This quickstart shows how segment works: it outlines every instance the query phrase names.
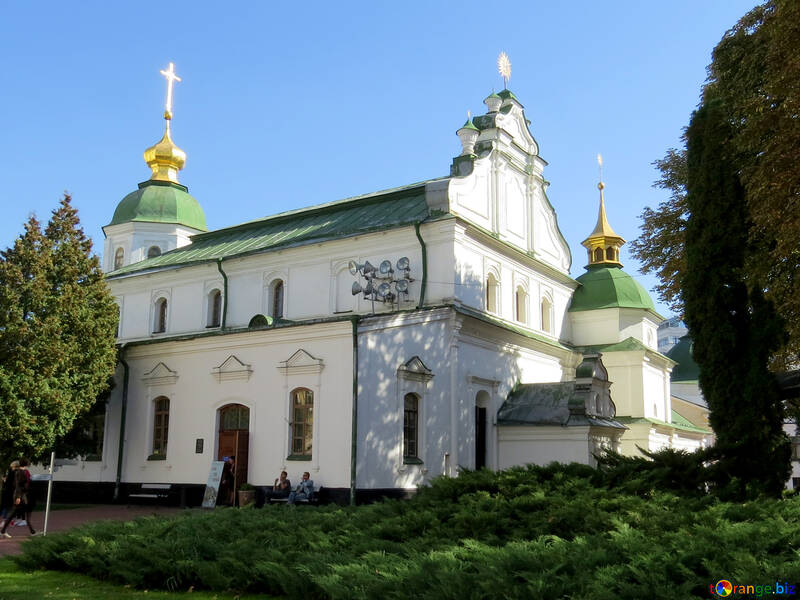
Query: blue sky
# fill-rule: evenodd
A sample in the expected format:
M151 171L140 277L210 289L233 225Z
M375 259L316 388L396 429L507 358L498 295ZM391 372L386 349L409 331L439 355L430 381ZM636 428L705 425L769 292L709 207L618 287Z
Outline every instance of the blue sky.
M209 228L218 228L284 211L446 175L461 146L455 134L469 111L484 113L483 98L504 86L495 66L500 50L509 54L513 68L509 87L524 105L551 183L548 194L573 253L572 276L582 273L586 258L580 243L595 225L598 201L596 153L603 153L607 211L612 227L628 241L638 237L642 208L662 201L665 193L650 186L658 175L651 163L675 146L696 105L712 50L727 29L754 5L754 0L697 0L593 2L578 0L569 3L532 1L522 2L399 3L309 2L303 4L183 2L152 4L125 2L5 2L0 20L0 141L3 219L0 225L0 247L11 245L31 212L44 221L67 189L98 252L102 252L102 226L109 222L117 203L150 174L141 153L162 136L165 83L159 72L172 61L183 81L175 85L173 139L189 156L180 180L204 207ZM649 289L655 280L639 275L637 264L623 248L624 268Z

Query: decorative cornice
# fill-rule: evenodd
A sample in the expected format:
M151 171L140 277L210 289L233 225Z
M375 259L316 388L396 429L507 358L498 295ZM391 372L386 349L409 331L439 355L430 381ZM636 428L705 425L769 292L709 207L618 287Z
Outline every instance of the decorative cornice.
M178 374L167 367L163 362L159 362L154 368L142 376L142 380L152 385L171 384L175 384L178 378Z
M397 373L398 378L426 383L433 379L434 375L430 369L428 369L418 356L414 356L398 368Z
M324 368L323 360L315 358L303 349L298 349L293 355L286 360L280 363L277 368L286 375L298 374L321 373Z
M252 366L244 363L234 355L230 355L221 365L213 368L212 373L220 384L222 381L240 380L248 381L253 371Z

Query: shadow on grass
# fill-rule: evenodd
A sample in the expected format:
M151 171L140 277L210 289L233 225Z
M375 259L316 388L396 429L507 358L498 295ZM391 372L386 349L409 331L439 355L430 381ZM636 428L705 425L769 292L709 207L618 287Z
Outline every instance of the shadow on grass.
M173 600L184 598L195 600L258 600L271 598L262 594L256 595L242 595L207 592L173 592L142 590L137 590L100 581L79 574L40 570L31 572L26 571L17 566L10 558L0 559L0 600L30 600L34 598L46 598L50 600L134 600L138 599L157 600Z

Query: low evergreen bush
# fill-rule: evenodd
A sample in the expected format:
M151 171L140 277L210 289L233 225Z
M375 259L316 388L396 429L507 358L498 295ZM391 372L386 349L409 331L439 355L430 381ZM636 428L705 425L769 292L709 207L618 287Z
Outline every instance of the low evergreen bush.
M287 508L273 505L260 510L217 509L212 512L194 510L173 518L143 518L130 523L104 522L30 541L18 561L23 567L72 570L131 586L176 590L197 589L227 590L309 598L561 598L588 599L709 598L709 584L725 578L748 583L800 582L800 498L724 503L689 486L686 496L663 491L652 481L664 479L657 469L627 490L621 489L622 479L613 485L597 485L608 474L579 465L521 466L501 472L482 470L462 473L458 479L439 478L410 501L393 500L355 508L332 506Z

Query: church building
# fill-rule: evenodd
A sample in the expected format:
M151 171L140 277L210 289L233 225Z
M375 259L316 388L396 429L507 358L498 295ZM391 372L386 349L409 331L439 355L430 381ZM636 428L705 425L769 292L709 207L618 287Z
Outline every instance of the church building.
M471 118L456 132L463 148L444 177L270 216L208 232L202 207L178 178L187 156L171 139L171 93L168 98L164 136L144 153L153 175L120 201L105 231L103 266L120 311L117 383L108 402L101 455L62 465L55 482L96 485L101 496L123 498L145 483L180 491L183 503L199 504L212 461L234 456L238 484L269 485L283 469L294 482L306 470L334 501L406 494L439 475L457 476L460 470L560 461L594 464L596 454L608 446L629 453L670 447L692 449L705 445L711 433L676 414L670 398L670 372L675 363L657 350L656 330L662 320L646 290L621 268L620 249L625 242L609 225L601 182L597 225L586 222L586 273L570 278L571 254L546 193L545 165L520 102L508 88L485 98L485 114ZM172 66L165 73L171 86L175 78Z

